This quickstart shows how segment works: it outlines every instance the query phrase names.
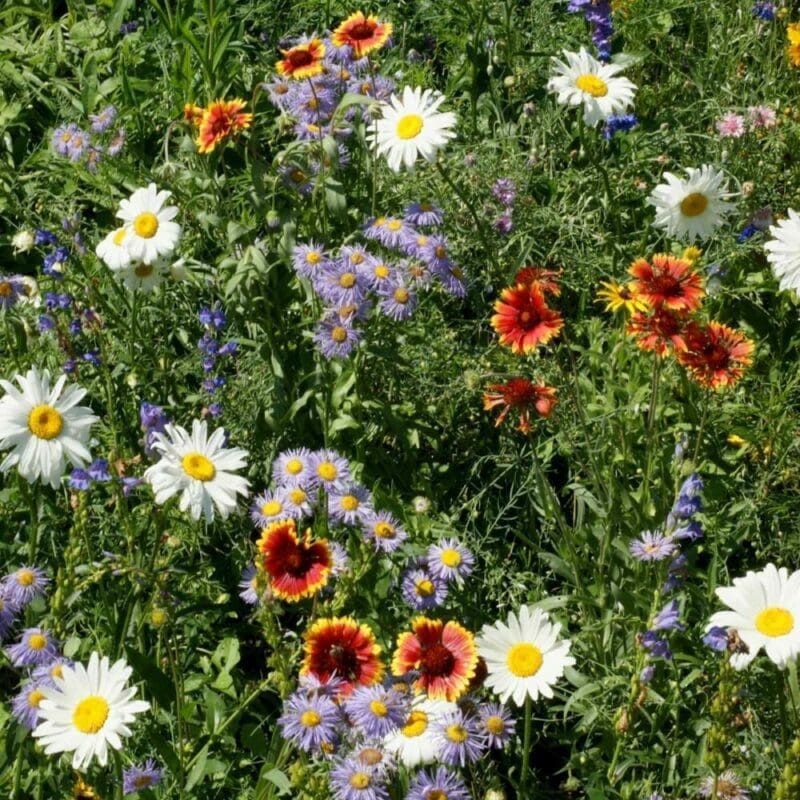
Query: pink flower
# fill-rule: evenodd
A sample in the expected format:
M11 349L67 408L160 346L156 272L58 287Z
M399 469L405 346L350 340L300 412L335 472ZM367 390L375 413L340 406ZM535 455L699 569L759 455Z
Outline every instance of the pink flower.
M768 106L761 105L759 106L753 106L748 108L748 115L750 124L753 129L763 128L768 129L775 127L777 123L776 116L776 112Z
M716 124L717 131L721 137L740 138L745 132L745 122L743 117L737 114L730 112L722 117Z

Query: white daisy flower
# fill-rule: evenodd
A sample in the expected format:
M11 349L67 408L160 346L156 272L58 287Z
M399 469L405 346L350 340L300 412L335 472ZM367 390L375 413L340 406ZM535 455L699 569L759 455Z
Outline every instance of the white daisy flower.
M122 241L132 259L140 260L147 264L152 263L157 257L170 255L177 245L181 231L180 225L172 221L178 213L178 207L164 205L172 193L168 191L158 191L156 185L152 183L145 188L138 188L129 199L122 200L116 216L124 221L127 234Z
M782 290L793 290L800 295L800 214L792 209L788 209L788 219L783 219L768 229L772 237L764 246L767 253L767 258Z
M141 291L149 293L162 283L167 274L168 266L168 261L164 259L157 259L151 263L139 262L133 262L128 267L121 270L116 273L128 290L135 291Z
M385 749L399 759L405 766L410 768L434 762L438 757L441 746L435 733L434 724L438 719L447 714L458 710L458 704L444 700L433 700L423 697L414 701L404 725L384 738Z
M724 221L724 216L735 208L735 204L725 200L731 196L723 173L708 165L704 165L699 168L686 168L688 179L684 180L669 172L664 173L663 177L665 181L654 188L647 202L656 209L654 226L666 229L669 236L683 241L704 240L709 238Z
M86 390L76 385L65 388L67 377L62 374L51 390L49 370L44 370L41 374L33 367L25 376L16 375L15 379L21 388L21 393L10 381L0 380L0 386L7 392L0 402L0 449L13 449L0 464L0 471L4 472L17 465L20 474L31 483L39 479L57 489L68 462L80 468L92 459L88 447L91 425L98 420L90 408L76 405L86 394Z
M445 98L429 89L413 88L406 86L403 90L402 99L393 94L389 102L383 102L379 105L382 115L374 124L369 126L368 137L378 154L386 157L389 167L398 173L403 165L411 171L419 156L433 163L439 149L455 136L453 129L456 123L456 115L451 112L441 112L437 110Z
M157 505L163 504L176 494L181 493L179 507L181 511L189 511L191 517L196 520L203 516L209 522L213 520L215 505L223 519L236 509L237 495L247 495L249 486L248 480L231 472L246 466L247 451L240 448L224 448L225 431L221 428L216 429L209 438L205 421L193 420L191 435L181 426L167 425L164 433L155 433L153 448L162 454L161 460L146 470L144 478L153 488Z
M120 227L109 233L106 236L96 247L96 255L111 269L116 271L124 268L130 265L131 261L131 256L125 241L129 236L128 232L125 227Z
M592 128L613 114L624 113L632 104L637 87L628 79L617 75L622 69L621 65L606 64L597 60L587 52L584 47L578 52L562 51L566 59L566 63L555 57L551 59L556 72L549 80L547 86L549 91L556 94L558 104L575 107L582 104L584 109L584 122Z
M134 720L136 715L149 709L148 702L131 700L138 690L126 684L133 670L122 659L109 666L109 659L93 652L86 668L80 664L72 666L62 665L61 676L53 675L54 686L42 685L40 690L44 696L38 707L39 723L32 735L40 740L47 754L73 752L72 766L76 769L85 770L95 756L102 767L107 764L109 747L115 750L122 749L122 738L132 734L128 726Z
M486 662L488 673L485 684L499 695L501 701L506 702L510 697L518 705L522 705L528 695L534 701L541 695L548 698L553 698L552 686L563 676L565 667L575 664L575 659L568 655L571 645L570 641L557 638L562 626L558 623L551 623L547 614L538 608L523 606L517 615L509 611L506 625L500 621L491 626L485 624L476 640L479 652Z
M779 668L783 669L800 654L800 570L789 574L786 568L778 568L769 563L762 572L748 571L745 577L735 578L731 587L719 587L715 591L720 600L732 610L720 611L712 615L707 628L718 627L734 629L749 649L749 653L735 653L731 655L730 664L739 671L749 665L763 646L767 655Z

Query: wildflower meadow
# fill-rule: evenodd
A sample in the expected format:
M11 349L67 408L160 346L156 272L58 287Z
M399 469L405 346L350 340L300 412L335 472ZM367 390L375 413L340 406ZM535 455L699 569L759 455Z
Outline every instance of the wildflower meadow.
M277 800L695 800L800 800L800 4L795 0L401 0L356 4L315 0L17 0L0 6L0 797L12 800Z

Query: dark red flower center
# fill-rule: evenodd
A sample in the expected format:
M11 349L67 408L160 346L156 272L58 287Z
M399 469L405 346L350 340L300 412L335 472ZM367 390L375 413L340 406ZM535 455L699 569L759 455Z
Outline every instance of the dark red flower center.
M293 68L298 68L306 66L310 64L314 61L314 57L309 50L293 50L289 52L287 57Z
M365 40L370 38L373 36L376 26L368 21L365 20L354 25L349 29L348 34L351 39L358 40Z
M333 644L324 652L320 653L319 660L319 672L325 674L331 674L335 672L339 677L351 681L357 680L360 674L360 667L357 654L353 649L339 644Z
M434 677L447 675L451 673L455 663L455 658L452 652L443 644L437 643L423 651L420 661L420 671L425 675Z

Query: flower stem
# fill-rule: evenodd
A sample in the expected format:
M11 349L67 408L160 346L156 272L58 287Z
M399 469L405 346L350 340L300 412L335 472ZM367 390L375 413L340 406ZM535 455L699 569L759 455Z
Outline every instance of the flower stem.
M524 710L524 725L523 740L522 761L519 786L521 796L526 798L530 796L529 789L528 777L530 766L531 732L532 724L532 701L530 695L526 695Z

